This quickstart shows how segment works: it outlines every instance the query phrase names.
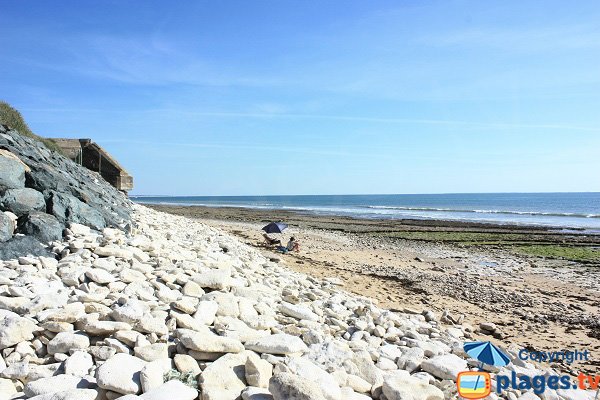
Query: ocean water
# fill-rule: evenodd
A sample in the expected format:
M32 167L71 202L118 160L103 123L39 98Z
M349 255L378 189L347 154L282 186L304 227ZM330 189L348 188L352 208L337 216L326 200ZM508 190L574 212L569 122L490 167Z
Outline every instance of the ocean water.
M141 203L209 206L218 207L242 207L262 209L293 210L322 215L348 216L362 218L387 219L427 219L549 226L568 228L586 228L586 230L600 231L600 192L593 193L526 193L438 194L366 195L309 195L285 196L131 196L132 200Z

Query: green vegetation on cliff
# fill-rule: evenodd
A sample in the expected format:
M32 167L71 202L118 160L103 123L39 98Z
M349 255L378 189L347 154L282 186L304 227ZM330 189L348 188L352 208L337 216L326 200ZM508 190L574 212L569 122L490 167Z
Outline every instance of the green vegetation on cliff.
M53 140L41 137L33 133L30 129L19 111L14 108L9 104L3 101L0 101L0 123L7 125L21 134L21 135L29 137L41 142L49 149L57 152L62 153L59 147Z

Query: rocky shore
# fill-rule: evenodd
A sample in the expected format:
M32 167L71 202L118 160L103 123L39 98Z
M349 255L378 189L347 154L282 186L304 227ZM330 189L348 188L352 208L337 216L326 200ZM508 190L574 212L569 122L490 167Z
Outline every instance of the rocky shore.
M71 222L63 239L51 242L52 257L31 256L0 262L0 399L144 399L261 400L318 399L337 400L384 399L388 400L411 399L436 400L456 398L456 374L477 364L463 353L462 344L472 336L473 326L443 323L431 310L406 310L398 313L379 308L371 299L344 292L338 279L317 279L291 270L264 257L259 251L216 229L194 220L157 212L141 206L134 206L133 220L136 226L129 233L111 228L96 230ZM513 360L502 372L523 375L553 375L557 372L520 361L516 356L517 348L508 348ZM544 399L593 399L593 393L570 389L544 392ZM536 395L511 389L502 393L501 399L538 399Z
M24 136L5 125L0 124L0 260L12 258L25 254L52 256L45 248L44 243L62 238L64 228L70 223L78 223L100 230L106 227L125 227L129 221L130 203L125 194L118 191L97 174L49 149L40 142Z

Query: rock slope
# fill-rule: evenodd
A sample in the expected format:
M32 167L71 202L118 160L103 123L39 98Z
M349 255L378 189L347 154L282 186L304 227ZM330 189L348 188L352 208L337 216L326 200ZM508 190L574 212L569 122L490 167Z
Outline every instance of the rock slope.
M373 301L344 292L335 278L320 281L295 272L264 258L260 253L215 229L193 220L160 213L135 205L134 219L137 226L129 234L108 227L99 232L77 223L70 224L63 242L55 242L52 250L57 258L28 256L0 263L0 399L52 399L75 400L95 399L210 400L367 400L436 400L456 398L456 375L476 363L466 358L461 346L470 333L469 325L442 326L431 312L396 313L378 308ZM582 391L546 392L544 399L592 399L594 395ZM550 370L542 371L515 359L505 372L515 371L519 374L555 374ZM538 399L537 395L511 390L502 395L509 399Z
M64 227L70 223L78 223L97 229L120 226L128 222L131 207L126 195L118 191L97 174L46 148L42 143L21 135L16 131L0 124L0 212L0 259L6 259L28 253L49 256L44 247L48 242L61 239Z

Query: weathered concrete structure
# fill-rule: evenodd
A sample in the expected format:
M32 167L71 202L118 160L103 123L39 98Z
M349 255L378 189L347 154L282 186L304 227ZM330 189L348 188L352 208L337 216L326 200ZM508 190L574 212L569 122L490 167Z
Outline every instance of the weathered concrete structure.
M64 155L79 164L91 170L99 173L106 181L119 190L126 192L133 189L133 177L104 149L90 139L76 139L52 138L61 149Z

